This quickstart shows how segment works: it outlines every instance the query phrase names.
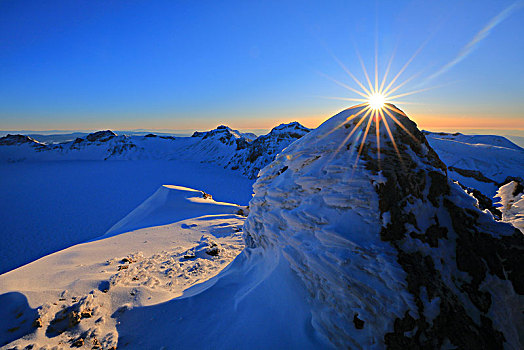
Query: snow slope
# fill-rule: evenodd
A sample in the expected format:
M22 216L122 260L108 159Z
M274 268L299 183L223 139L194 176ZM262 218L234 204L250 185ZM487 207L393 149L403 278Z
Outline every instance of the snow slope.
M0 274L52 252L99 236L140 203L162 184L174 183L190 187L205 188L213 192L220 198L245 205L251 197L252 181L220 170L216 166L235 170L253 180L261 168L273 160L276 154L308 130L297 123L279 125L267 135L253 141L254 134L244 134L224 126L208 132L197 132L191 137L175 137L150 134L139 136L118 135L110 130L102 131L77 137L74 141L48 145L23 135L8 135L0 139L0 192L3 196L0 206L0 219L4 223L0 229L3 243L0 249ZM252 155L255 148L264 154L256 159ZM127 162L102 162L106 160Z
M494 146L513 149L520 150L524 149L505 137L497 135L468 135L460 133L453 133L435 132L423 131L424 135L429 139L435 138L437 139L453 141L474 145L485 145Z
M429 143L449 169L451 177L466 186L475 188L492 199L501 185L508 177L517 177L524 178L524 149L503 137L491 135L470 135L424 132Z
M168 185L163 185L149 198L125 217L110 228L102 238L146 227L157 225L163 225L198 216L217 214L227 212L226 207L230 208L229 212L233 214L237 214L243 209L236 205L222 202L208 201L212 196L204 192L180 186Z
M216 200L247 205L251 198L253 181L242 176L238 173L212 164L178 160L137 160L133 161L63 161L0 163L0 223L0 236L2 240L0 247L0 274L64 248L101 236L114 225L138 206L164 184L173 184L194 188L203 188L212 193Z
M178 296L190 287L202 281L209 280L227 265L243 249L242 228L244 217L231 213L239 210L237 205L216 202L209 198L203 198L200 191L174 186L164 186L140 207L161 216L172 214L192 218L165 225L141 229L72 247L41 259L16 270L0 275L0 346L23 348L32 344L34 349L46 346L93 348L97 346L108 349L120 343L116 329L121 314L128 308L158 304ZM143 217L143 211L136 211L126 218L127 223ZM141 323L142 328L149 329L148 324Z

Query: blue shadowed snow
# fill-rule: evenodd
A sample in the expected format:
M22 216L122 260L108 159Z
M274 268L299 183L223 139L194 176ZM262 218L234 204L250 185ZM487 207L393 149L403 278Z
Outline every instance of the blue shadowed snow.
M253 180L249 180L232 171L226 170L213 165L179 161L73 161L0 163L0 192L2 196L0 203L0 235L2 243L0 247L0 274L61 249L102 235L113 225L134 209L155 192L161 185L170 184L201 189L211 194L215 200L246 205L251 198Z

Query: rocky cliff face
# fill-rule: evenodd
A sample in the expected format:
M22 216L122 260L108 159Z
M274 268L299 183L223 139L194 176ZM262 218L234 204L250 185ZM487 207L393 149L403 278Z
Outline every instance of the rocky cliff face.
M398 127L388 116L387 121L394 139L393 144L382 121L376 138L376 120L365 122L354 132L359 119L354 117L360 109L354 108L343 111L283 151L270 165L263 169L254 187L255 193L245 227L247 245L254 249L278 249L309 291L314 327L337 347L409 349L450 347L483 349L522 348L524 323L521 307L524 301L524 235L512 226L494 221L492 215L479 209L478 202L448 178L447 169L413 122L398 112L393 114L405 128ZM363 137L366 125L370 125L368 138Z

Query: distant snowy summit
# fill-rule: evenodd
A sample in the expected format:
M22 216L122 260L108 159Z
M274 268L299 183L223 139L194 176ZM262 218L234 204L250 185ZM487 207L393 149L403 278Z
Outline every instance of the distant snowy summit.
M28 136L22 135L19 134L15 135L8 134L0 139L0 146L11 146L24 144L45 145Z
M447 166L453 179L468 187L474 188L491 198L495 195L500 186L519 178L522 184L524 177L524 149L502 136L490 135L465 135L458 133L451 134L447 133L436 133L424 131L427 140Z
M190 137L159 136L154 134L149 134L142 136L133 136L119 135L109 130L95 132L68 142L46 145L24 135L10 135L0 138L0 161L12 162L27 161L72 160L96 160L179 159L214 163L230 169L241 171L244 176L255 178L259 170L273 160L277 153L281 151L291 143L306 134L310 130L296 122L287 124L282 124L274 128L269 134L258 137L250 133L243 133L222 125L213 130L204 132L196 132Z

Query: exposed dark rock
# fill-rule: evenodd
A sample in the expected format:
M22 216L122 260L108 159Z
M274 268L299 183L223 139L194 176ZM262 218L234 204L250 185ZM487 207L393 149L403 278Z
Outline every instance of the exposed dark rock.
M43 323L40 317L38 317L38 318L34 320L32 325L34 326L32 327L39 328L43 327Z
M514 235L497 238L492 234L483 232L482 225L478 224L479 213L473 209L458 207L451 199L450 183L447 178L445 166L427 143L423 135L409 119L397 114L396 116L412 134L414 138L398 127L395 136L401 150L402 166L398 166L398 155L390 149L384 149L381 164L369 155L363 157L369 170L375 171L380 168L387 181L376 187L379 198L379 208L382 213L389 212L391 220L381 231L382 239L391 243L398 253L398 261L406 273L409 292L413 295L419 315L406 314L403 318L396 319L393 331L385 335L384 340L389 349L429 349L440 348L447 341L459 348L492 349L502 349L505 339L501 330L495 328L487 314L492 306L492 295L480 288L488 273L511 281L516 294L524 294L524 270L518 267L524 265L524 237L517 229ZM459 270L466 272L471 276L471 280L455 278L453 285L449 285L436 267L432 257L423 250L413 250L413 245L406 244L409 236L427 243L433 249L439 249L439 240L456 240L456 265ZM410 198L429 201L435 209L445 208L451 220L451 226L443 225L438 221L437 210L433 216L434 223L423 232L412 232L407 236L406 224L417 228L416 222L406 204L414 202ZM440 301L440 312L432 322L425 319L422 289L430 301L438 297ZM474 321L467 306L462 303L459 293L464 293L481 314L480 323ZM403 152L408 146L428 170L420 172L420 166L416 166L408 152ZM469 176L483 177L475 172L466 172ZM454 261L444 261L445 265L454 264ZM425 155L422 145L429 149Z
M412 238L416 238L420 240L425 243L428 243L431 247L436 248L438 247L438 239L444 239L448 238L447 236L448 228L444 227L438 225L438 219L439 218L435 217L437 224L432 225L426 230L424 234L418 234L414 232L411 232L410 235Z
M128 257L123 258L120 262L120 263L124 264L126 263L130 263L128 264L135 262L132 258Z
M42 145L43 147L43 144L28 136L23 135L19 134L11 135L13 134L9 134L5 136L0 138L0 145L15 145L24 144L29 143L27 144Z
M476 170L471 170L458 168L456 167L450 166L448 169L457 173L463 176L473 178L478 181L486 183L492 183L497 185L498 183L495 181L483 175L480 171Z
M220 252L220 250L216 244L214 243L213 243L206 249L205 253L211 256L218 256Z
M464 191L475 198L478 202L478 206L480 210L489 210L496 219L499 220L502 218L502 212L498 208L493 205L493 201L488 197L483 194L479 191L473 188L467 187L459 183L459 184Z
M356 313L353 318L353 322L355 326L356 329L363 329L364 327L365 322L362 320L358 318L358 313Z
M236 169L240 168L244 169L244 174L251 178L255 178L259 171L261 169L268 164L286 147L309 132L310 130L297 122L293 122L288 124L282 124L274 128L267 134L259 137L251 142L237 146L237 150L244 150L234 156L228 165L232 169Z
M81 338L78 338L72 342L71 347L82 347L84 344L84 339L80 337Z
M516 196L521 193L524 193L524 180L520 177L508 176L504 181L497 185L500 187L501 187L513 181L515 181L517 185L514 190L512 194L514 196Z

